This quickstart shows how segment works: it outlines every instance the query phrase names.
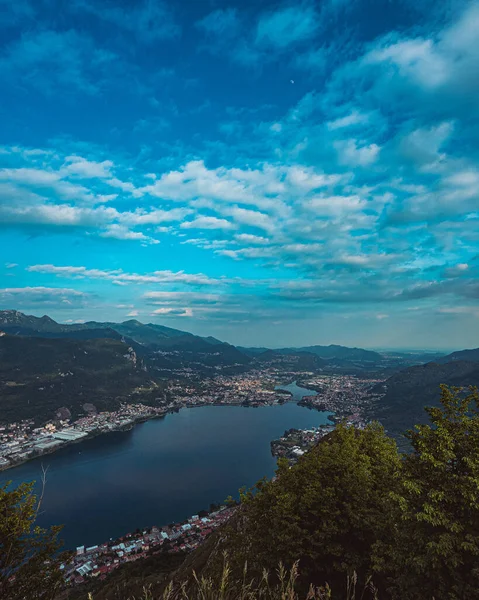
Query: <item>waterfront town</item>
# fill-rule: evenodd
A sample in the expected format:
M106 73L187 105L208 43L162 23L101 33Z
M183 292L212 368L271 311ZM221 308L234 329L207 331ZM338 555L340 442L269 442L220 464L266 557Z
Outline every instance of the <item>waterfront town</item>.
M290 429L284 432L283 436L276 440L271 441L271 452L273 456L280 458L286 458L290 465L295 464L299 458L303 455L334 429L334 425L323 425L318 427L314 427L310 429Z
M53 452L69 444L79 442L87 438L114 431L132 428L136 423L165 416L169 412L177 411L184 407L217 406L236 406L255 407L282 403L290 399L291 393L280 388L301 377L300 384L314 395L305 395L298 404L313 409L334 413L329 417L331 421L345 420L348 424L359 426L364 424L367 409L374 397L370 392L371 388L381 380L375 379L363 379L348 375L317 375L292 372L280 373L275 369L266 369L232 376L223 375L194 382L170 381L164 397L155 399L155 405L146 405L132 398L130 402L121 404L117 411L97 412L95 405L84 403L85 415L72 422L68 410L59 408L57 418L38 427L32 420L0 424L0 470L4 470L41 455Z
M318 375L301 380L301 385L306 388L315 391L316 395L302 397L299 405L323 411L329 411L335 414L329 418L336 422L345 420L347 424L358 427L364 425L367 418L367 411L373 401L380 397L380 394L373 394L371 390L377 383L382 383L384 379L373 378L363 379L359 377L348 375Z
M7 469L37 456L54 451L68 444L76 443L93 436L113 431L132 428L137 422L160 417L184 407L219 406L241 406L250 407L280 404L290 400L293 395L287 388L291 381L298 381L293 400L306 408L330 412L329 419L331 424L302 430L290 429L280 438L271 442L271 451L274 457L285 457L292 465L323 437L333 430L337 421L341 420L357 427L365 426L367 410L372 397L370 390L378 381L345 375L316 375L312 373L279 373L273 369L232 376L221 376L192 383L169 381L167 393L155 407L138 402L123 403L117 411L99 413L92 404L84 404L85 415L72 422L66 411L59 410L55 419L38 427L32 419L0 426L0 469ZM162 527L153 527L125 535L120 538L89 547L79 546L62 565L66 585L77 586L97 579L102 580L123 564L139 560L160 552L190 552L199 546L210 534L233 514L235 506L221 506L209 512L203 511L182 522ZM297 393L305 392L303 398Z
M170 553L190 552L196 548L217 528L228 520L235 510L234 506L221 506L211 512L203 511L182 522L159 528L155 526L145 530L127 534L115 540L89 547L79 546L70 559L62 564L65 582L70 585L79 585L96 578L103 580L113 571L123 564L139 560L158 552L166 551Z

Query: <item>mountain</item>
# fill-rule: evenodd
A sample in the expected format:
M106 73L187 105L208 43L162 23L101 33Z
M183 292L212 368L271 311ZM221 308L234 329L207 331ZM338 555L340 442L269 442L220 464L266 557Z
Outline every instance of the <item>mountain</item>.
M279 352L275 350L267 350L259 354L254 355L255 362L258 362L266 366L279 368L288 370L313 371L320 369L326 366L328 363L313 353L300 351L291 351L287 353Z
M7 333L19 335L36 335L41 334L47 337L75 337L74 332L84 332L87 337L89 331L97 332L101 330L105 332L105 337L110 337L113 331L125 337L130 338L141 344L162 346L167 340L179 339L184 340L188 339L192 343L195 339L214 345L222 344L222 342L212 337L203 338L180 330L154 324L144 324L136 320L129 320L121 323L92 321L78 324L60 324L46 315L39 317L24 314L15 310L2 310L0 314L0 329ZM100 334L94 332L93 337L98 337ZM168 345L174 345L173 341Z
M360 348L352 348L339 345L333 345L325 346L315 345L313 346L308 346L295 349L301 351L315 354L321 358L330 360L353 361L371 362L375 363L379 362L383 359L382 355L377 352ZM284 349L287 351L291 349Z
M238 350L239 350L244 354L248 356L253 357L263 353L271 349L264 347L247 347L237 346Z
M147 357L154 370L158 370L161 375L168 376L172 370L185 368L189 362L193 370L211 373L216 367L238 369L250 362L250 358L231 345L210 336L202 337L183 331L151 323L144 324L136 320L129 320L121 323L92 321L79 324L59 324L47 316L37 317L12 310L0 311L0 330L13 335L48 338L91 339L103 338L125 340L139 355Z
M479 357L477 361L452 359L446 362L432 362L407 368L393 375L382 384L375 386L372 391L377 394L384 394L374 405L371 417L380 421L393 435L398 436L411 427L416 423L423 423L428 419L424 410L424 406L437 406L440 391L438 387L442 384L461 387L472 385L479 385ZM448 357L461 356L477 356L476 351L467 350L453 353Z
M155 388L155 395L161 397L162 393L158 383L152 383L150 375L143 368L141 361L131 347L121 340L103 339L78 340L69 338L57 339L2 334L0 338L0 420L7 422L30 418L39 423L52 419L60 408L66 407L74 418L84 413L83 404L93 404L97 410L114 410L119 407L121 401L130 401L131 394L140 387ZM138 401L143 398L136 394L133 400Z
M445 356L439 358L434 361L438 363L443 364L458 361L472 361L476 362L479 361L479 348L474 349L467 349L459 351L454 352Z
M383 355L377 352L358 348L352 348L339 345L330 345L328 346L315 345L311 346L299 347L288 347L276 349L271 349L263 347L237 347L244 353L253 357L264 353L270 350L275 353L284 355L291 354L296 354L300 352L314 354L319 357L326 360L357 361L364 361L377 363L383 360Z
M27 315L15 310L2 310L0 313L0 327L2 331L9 333L23 335L24 331L40 333L60 333L68 330L71 326L59 324L46 315L39 318L32 315Z

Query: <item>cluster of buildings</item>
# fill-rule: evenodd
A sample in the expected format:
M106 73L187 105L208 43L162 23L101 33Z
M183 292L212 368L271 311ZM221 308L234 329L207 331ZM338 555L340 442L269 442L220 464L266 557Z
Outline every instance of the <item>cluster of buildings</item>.
M190 383L171 381L167 391L167 397L162 399L157 406L149 406L139 403L122 404L118 411L97 412L94 406L85 404L87 408L85 416L73 422L68 418L59 419L36 428L32 419L0 426L0 471L41 455L52 452L67 444L102 433L130 428L137 422L163 416L169 412L185 407L212 405L260 406L274 404L285 401L285 395L274 389L279 380L277 374L266 370L231 376L219 376Z
M374 398L369 391L380 379L364 379L347 375L317 375L293 372L282 372L273 367L230 376L220 375L198 381L170 381L166 395L156 406L148 406L140 403L122 404L118 411L97 413L93 405L88 405L89 409L83 417L73 422L69 418L58 419L41 427L35 427L31 420L0 426L0 471L35 457L54 451L67 444L101 433L130 428L137 422L161 416L180 408L212 405L255 406L273 405L289 399L287 394L275 389L279 385L301 376L302 385L318 393L314 396L305 396L299 404L334 413L333 420L343 420L360 427L365 421L365 410Z
M319 375L302 381L302 385L318 393L314 396L306 396L301 400L300 405L334 413L331 419L337 422L345 420L347 424L362 427L366 422L365 414L375 397L371 392L373 386L383 381L382 379L362 379L358 377L349 375Z
M162 528L154 527L137 534L127 534L117 540L89 547L79 546L69 562L65 562L62 566L66 583L72 585L79 585L89 580L97 578L101 580L106 579L107 575L123 564L141 559L161 551L172 552L189 552L196 548L218 527L227 521L236 508L223 506L217 510L209 513L203 512L203 516L195 515L183 522Z
M79 441L87 437L110 431L125 429L133 426L135 422L165 415L168 409L151 407L141 404L124 404L116 412L93 412L71 423L69 419L58 420L36 428L32 419L0 426L0 471L21 463L32 458L54 451L67 444Z
M312 447L317 444L320 440L334 429L334 425L323 425L307 429L292 429L285 431L284 435L280 438L271 442L271 451L274 457L286 457L291 464L293 464Z
M191 407L207 405L229 405L258 406L269 405L284 401L284 394L275 390L279 378L268 371L263 372L251 371L250 372L232 376L219 376L204 380L200 383L195 385L185 385L177 383L171 383L168 390L173 400L179 404Z

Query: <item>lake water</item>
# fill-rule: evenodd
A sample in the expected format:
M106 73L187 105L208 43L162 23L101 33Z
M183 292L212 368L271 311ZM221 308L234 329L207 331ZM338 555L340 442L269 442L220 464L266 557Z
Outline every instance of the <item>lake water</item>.
M272 477L276 462L270 451L270 441L290 428L306 428L326 423L328 414L306 409L290 402L283 405L254 408L210 406L187 409L136 426L131 431L110 433L65 448L53 454L42 457L1 474L0 482L12 480L13 484L40 479L41 465L48 466L46 491L39 522L43 526L60 523L65 525L62 536L68 549L81 544L93 545L143 527L180 521L208 507L211 502L222 502L229 494L236 496L238 488L244 485L251 486L263 476ZM299 400L307 391L293 388L294 400Z

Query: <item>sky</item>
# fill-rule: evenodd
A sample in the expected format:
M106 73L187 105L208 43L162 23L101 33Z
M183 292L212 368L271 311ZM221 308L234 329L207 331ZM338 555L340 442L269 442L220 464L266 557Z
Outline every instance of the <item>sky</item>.
M137 320L161 324L243 345L270 347L334 343L366 347L453 349L479 346L479 2L451 0L340 0L271 2L267 0L68 0L0 0L0 308L50 316L61 322Z

